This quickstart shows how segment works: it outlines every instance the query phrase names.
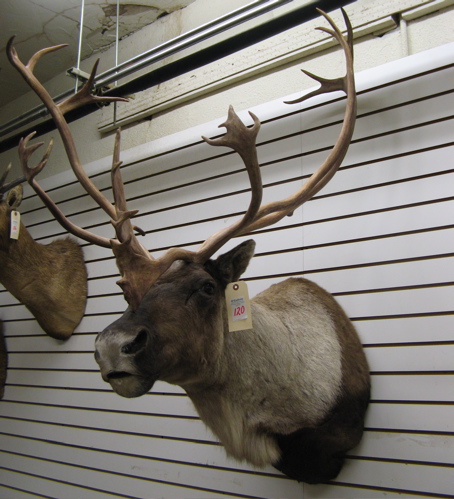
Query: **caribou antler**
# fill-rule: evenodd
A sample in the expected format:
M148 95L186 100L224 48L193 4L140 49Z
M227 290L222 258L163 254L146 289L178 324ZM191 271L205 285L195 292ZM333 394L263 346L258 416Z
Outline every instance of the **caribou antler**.
M13 46L14 36L7 43L7 54L11 63L41 100L48 110L54 121L61 137L68 158L75 175L86 191L107 214L113 219L117 218L116 208L102 194L93 183L85 172L80 161L70 129L63 115L70 111L87 104L100 102L127 101L125 98L96 96L92 94L92 89L98 61L94 65L89 79L78 92L59 104L55 103L50 95L33 73L35 66L42 57L67 46L63 44L43 49L34 54L25 65L19 58L17 52ZM43 143L28 145L35 133L34 132L21 140L19 146L19 156L23 172L26 179L62 226L72 233L85 240L101 246L110 247L110 240L96 235L76 226L69 221L39 185L35 178L47 163L52 149L53 141L51 140L44 155L38 164L33 167L29 167L28 162L31 156Z
M0 178L0 187L2 194L3 192L3 188L5 184L6 179L12 166L12 163L9 163L7 167L3 173Z
M0 202L2 199L4 194L18 185L22 183L26 180L24 176L15 179L6 184L5 182L10 170L11 170L12 164L13 163L9 163L7 167L3 173L0 178Z
M53 117L62 138L72 169L85 189L111 218L117 238L109 239L94 235L70 223L36 182L35 177L47 162L52 144L48 148L42 159L35 168L28 168L28 158L41 144L28 146L29 136L20 143L19 152L25 176L29 182L57 219L68 231L85 240L98 245L112 248L122 279L118 281L130 306L134 311L152 284L177 260L204 263L230 239L273 224L292 212L319 191L332 177L340 165L347 151L353 132L356 114L356 101L353 65L352 29L346 13L342 10L347 28L347 41L329 16L320 10L333 29L318 28L334 37L340 44L345 54L347 70L345 77L329 80L305 72L321 84L320 88L293 102L299 102L321 93L343 90L347 96L346 112L339 138L327 159L298 191L287 199L262 205L262 183L255 142L261 123L254 114L250 113L254 123L252 127L246 127L230 106L227 121L221 125L227 129L226 135L217 139L203 138L209 145L230 147L240 155L245 165L251 184L251 201L244 216L230 226L212 235L195 252L179 248L171 248L163 255L155 260L138 241L133 230L141 231L131 224L131 219L137 212L128 210L120 173L120 130L116 135L112 171L112 184L115 206L110 203L91 182L81 166L68 125L64 118L65 112L91 102L127 99L98 97L91 94L96 67L96 63L89 79L79 92L66 101L57 105L33 74L34 65L44 55L63 46L50 47L35 54L26 66L20 61L12 45L12 38L8 44L8 55L10 60L41 99Z
M251 182L252 199L249 209L243 219L215 234L205 241L198 251L209 257L231 238L248 233L273 224L290 214L324 187L334 175L342 162L348 149L353 134L356 116L356 99L353 62L353 38L352 29L348 16L342 8L343 15L347 28L347 41L343 36L339 29L325 12L318 10L327 20L334 29L322 28L316 28L332 35L340 44L345 54L346 60L346 76L331 80L325 79L303 71L321 84L320 88L296 100L287 103L297 103L319 94L340 90L344 91L347 96L347 104L341 132L335 145L325 162L318 168L296 193L286 199L266 204L257 209L256 205L262 194L262 187L258 163L256 159L255 144L251 145L250 140L251 131L257 130L259 125L258 121L254 115L250 113L255 123L251 130L243 126L231 107L229 111L229 117L226 123L221 126L227 127L227 133L224 137L217 139L205 139L210 145L230 147L239 152L245 163ZM238 151L238 142L242 142L242 148L247 147L248 154Z

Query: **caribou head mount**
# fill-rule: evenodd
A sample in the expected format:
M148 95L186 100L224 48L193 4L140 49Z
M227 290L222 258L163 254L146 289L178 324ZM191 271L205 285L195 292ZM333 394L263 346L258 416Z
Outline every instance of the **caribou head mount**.
M0 281L11 294L27 307L37 320L42 329L51 337L62 340L68 339L82 319L85 310L87 291L87 275L81 246L69 238L58 239L47 245L42 245L34 240L21 221L17 240L10 237L10 231L12 212L17 210L22 200L22 185L14 181L4 184L10 165L0 179Z
M344 312L331 295L306 279L288 279L259 294L251 302L253 328L237 333L228 331L225 298L226 285L239 279L253 255L255 244L251 239L213 260L213 255L229 240L275 223L291 213L323 188L336 172L346 153L353 133L356 114L356 101L353 64L352 31L348 18L343 11L347 29L346 39L328 15L322 13L331 27L321 29L339 41L345 55L347 70L345 77L329 80L308 74L320 83L320 88L294 103L325 92L342 91L347 95L346 111L338 140L325 161L296 193L283 200L262 205L262 184L255 143L260 126L259 119L250 112L254 125L246 128L231 107L224 125L227 131L222 138L205 140L209 145L230 147L241 156L251 181L251 202L243 217L230 226L212 235L195 252L173 247L156 260L139 242L131 219L136 213L128 210L120 173L119 149L120 135L116 135L112 167L113 205L102 195L83 172L64 115L68 109L88 100L103 100L90 94L94 71L89 81L68 103L55 104L33 75L33 65L43 54L34 55L27 67L21 63L10 43L8 52L11 61L45 103L57 124L75 174L87 191L111 218L116 237L111 239L102 238L70 223L35 181L35 174L47 160L48 151L36 169L27 168L27 159L37 146L27 146L30 136L21 143L20 151L25 176L64 227L74 234L94 244L113 249L121 276L120 283L129 306L124 315L96 336L95 355L103 378L123 397L137 397L149 391L157 380L178 384L186 390L202 419L220 439L228 454L259 466L271 464L292 478L312 483L325 482L334 478L341 469L345 455L361 438L370 389L368 365L356 331Z

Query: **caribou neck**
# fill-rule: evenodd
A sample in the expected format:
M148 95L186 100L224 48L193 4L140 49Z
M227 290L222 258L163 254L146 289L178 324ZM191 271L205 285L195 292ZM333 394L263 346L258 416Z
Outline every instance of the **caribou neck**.
M211 348L206 354L201 361L198 375L186 379L184 383L175 383L183 388L196 406L199 399L205 399L207 393L212 393L214 397L223 396L228 388L230 368L229 363L225 360L231 356L226 352L230 349L229 344L230 335L235 333L229 332L226 306L223 302L222 321L222 325L218 326L224 331L218 336L219 340L217 345L210 344Z

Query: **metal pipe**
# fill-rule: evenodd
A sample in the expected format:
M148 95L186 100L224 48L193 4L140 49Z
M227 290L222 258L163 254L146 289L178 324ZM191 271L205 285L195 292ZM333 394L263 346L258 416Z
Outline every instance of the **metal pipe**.
M154 48L126 61L121 64L102 73L95 80L95 88L106 86L116 80L123 78L143 68L159 61L165 58L221 33L236 26L292 1L294 0L258 0L198 27L159 45Z
M216 19L187 32L135 57L128 60L98 75L95 79L94 88L101 88L113 82L121 79L145 67L192 46L235 26L294 0L257 0ZM28 124L48 114L44 106L40 105L16 118L0 126L0 137L8 134L19 128ZM54 97L54 101L59 102L70 96L73 92L69 90Z
M104 95L113 96L124 96L147 89L154 85L158 84L222 58L237 51L259 42L314 18L319 15L314 7L318 7L323 10L330 11L345 6L355 0L314 0L291 12L275 18L247 31L231 37L225 40L175 61L122 85L107 91ZM17 146L20 137L35 130L37 136L47 133L56 127L50 119L31 128L1 141L0 146L0 153L13 147ZM97 110L98 106L85 106L70 113L65 117L69 123Z

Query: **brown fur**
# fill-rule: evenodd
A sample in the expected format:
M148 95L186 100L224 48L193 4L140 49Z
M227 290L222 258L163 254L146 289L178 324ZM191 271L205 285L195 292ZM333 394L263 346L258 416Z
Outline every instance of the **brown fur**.
M253 330L229 332L226 323L225 287L230 282L237 280L247 267L255 246L254 241L246 241L229 252L204 264L178 262L151 287L136 310L128 309L123 316L97 336L95 357L101 368L101 374L117 393L126 397L136 397L148 392L157 379L178 385L185 389L202 419L218 437L229 455L257 466L271 464L292 478L312 483L326 482L334 478L341 469L346 452L358 444L363 431L364 415L369 401L369 374L367 362L356 331L344 312L331 295L315 284L303 278L289 279L270 287L251 300Z
M1 201L0 206L0 281L8 291L27 307L37 320L42 329L52 337L63 340L69 338L83 317L86 303L87 289L87 275L81 246L70 238L58 239L45 246L34 241L22 222L18 241L9 238L10 216L11 210L18 205L16 201Z

